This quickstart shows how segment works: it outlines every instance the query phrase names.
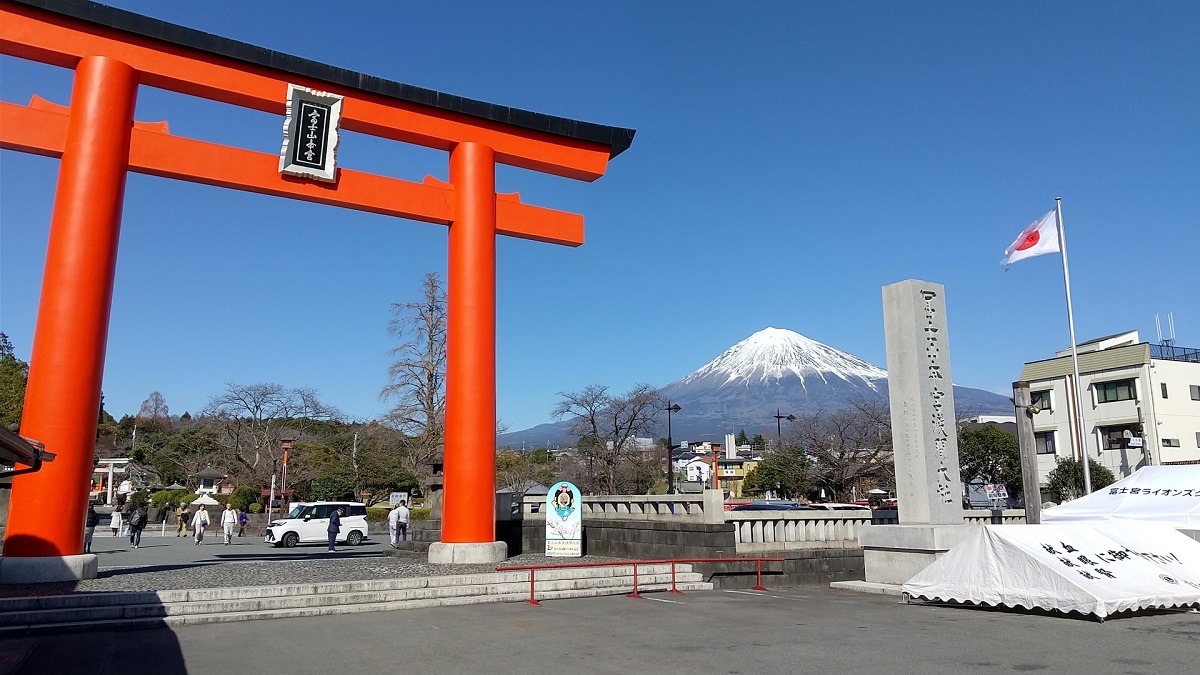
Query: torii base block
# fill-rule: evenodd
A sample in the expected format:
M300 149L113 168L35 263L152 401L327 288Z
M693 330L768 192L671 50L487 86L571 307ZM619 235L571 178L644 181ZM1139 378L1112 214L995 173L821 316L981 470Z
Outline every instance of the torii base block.
M5 585L14 584L69 582L96 578L98 571L98 556L90 554L42 557L0 557L0 577Z
M437 542L431 543L428 554L429 563L458 564L494 563L506 560L508 556L508 548L507 543L500 541L485 543L453 543Z

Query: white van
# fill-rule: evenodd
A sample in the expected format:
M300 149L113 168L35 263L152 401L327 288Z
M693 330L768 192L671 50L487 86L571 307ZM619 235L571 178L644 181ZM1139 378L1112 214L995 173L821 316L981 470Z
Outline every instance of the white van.
M327 531L330 513L337 509L342 509L341 525L336 542L357 545L367 538L368 530L365 504L352 502L332 502L321 501L295 504L290 512L284 517L269 523L265 537L265 541L276 546L293 547L300 543L328 543Z

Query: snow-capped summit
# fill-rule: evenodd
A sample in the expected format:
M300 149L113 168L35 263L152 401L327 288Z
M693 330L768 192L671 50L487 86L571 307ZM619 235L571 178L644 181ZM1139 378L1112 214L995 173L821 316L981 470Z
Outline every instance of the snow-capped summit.
M731 347L718 357L680 381L682 385L708 380L720 386L765 384L775 382L790 376L798 378L801 385L807 391L807 378L818 378L822 384L829 384L833 377L849 383L862 384L877 391L876 381L887 377L886 371L851 355L789 330L767 327Z

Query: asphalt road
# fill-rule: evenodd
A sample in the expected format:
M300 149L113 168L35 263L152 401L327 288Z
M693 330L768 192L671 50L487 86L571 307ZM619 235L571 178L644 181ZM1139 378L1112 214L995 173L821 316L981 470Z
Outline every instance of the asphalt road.
M326 553L327 543L301 544L293 548L276 547L265 542L261 536L251 536L249 530L244 537L233 536L232 545L224 546L222 535L207 533L203 544L197 546L190 537L175 537L173 528L168 528L165 536L160 536L160 527L155 525L144 530L139 548L134 550L127 537L112 537L106 528L102 536L99 528L93 540L92 552L97 555L100 568L196 563L220 561L225 562L235 559L251 560L258 555L281 559L314 557ZM379 555L387 546L387 536L373 535L356 548L340 543L337 549L353 555Z
M98 675L129 673L204 674L258 670L289 673L547 673L653 673L657 675L708 673L811 673L825 675L947 675L1027 672L1140 675L1194 672L1200 652L1200 613L1168 613L1097 622L1009 612L899 604L897 598L818 588L772 592L716 591L673 596L656 593L641 601L620 596L543 602L541 609L519 604L483 605L267 621L205 625L116 633L97 632L7 641L4 673L84 673Z

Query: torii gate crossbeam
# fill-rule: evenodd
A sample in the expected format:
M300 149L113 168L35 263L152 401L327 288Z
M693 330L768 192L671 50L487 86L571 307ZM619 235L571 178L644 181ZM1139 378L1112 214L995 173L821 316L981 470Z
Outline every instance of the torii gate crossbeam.
M61 158L21 433L43 442L58 458L40 471L15 478L2 562L6 580L79 578L95 574L95 557L81 555L83 519L90 477L126 175L130 171L448 225L448 297L444 506L442 539L430 557L453 563L503 558L503 544L494 541L495 361L495 236L499 234L576 247L583 243L583 217L521 203L519 196L495 194L496 162L586 181L602 176L609 160L630 146L634 131L512 109L391 82L278 53L82 0L0 0L0 53L73 69L76 73L69 108L36 99L26 106L0 102L0 148ZM285 112L289 83L343 96L342 125L345 129L449 151L449 184L429 178L417 183L341 168L334 183L319 183L280 174L276 156L174 136L161 124L133 121L138 87L151 86L277 114Z

